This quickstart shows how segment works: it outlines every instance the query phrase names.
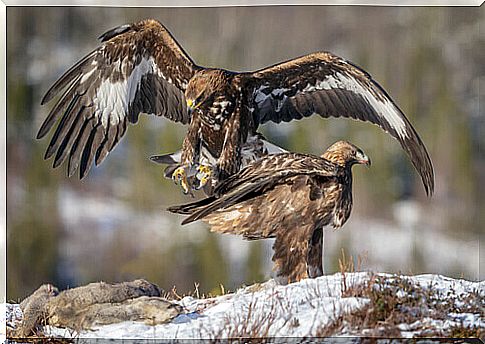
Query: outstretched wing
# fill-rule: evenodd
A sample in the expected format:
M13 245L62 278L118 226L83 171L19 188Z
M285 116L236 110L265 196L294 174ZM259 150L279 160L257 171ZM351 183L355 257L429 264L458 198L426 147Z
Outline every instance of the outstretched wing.
M324 159L315 156L293 153L281 153L283 154L269 155L262 158L262 159L252 163L236 174L231 176L216 187L214 194L216 195L201 201L185 205L167 208L172 212L191 215L184 220L181 224L186 224L201 219L210 214L220 209L226 208L246 200L255 198L266 193L277 185L282 183L293 177L300 176L314 176L331 177L336 176L339 171L339 167Z
M434 172L430 158L423 143L415 130L403 113L379 84L371 78L369 74L346 60L327 52L318 52L279 64L248 74L250 86L250 95L255 118L259 123L289 121L317 114L323 117L346 117L374 123L398 140L422 178L424 186L428 195L432 194L434 189Z
M109 31L100 37L103 44L85 57L61 76L48 91L42 100L42 104L49 102L64 89L66 89L43 123L36 138L43 138L57 121L61 117L45 155L46 160L55 154L54 167L59 166L69 155L68 172L70 177L79 166L81 179L87 174L93 161L98 165L114 147L125 132L127 123L136 123L140 113L152 114L166 117L177 122L186 123L190 121L184 97L184 91L190 79L198 68L159 21L147 19L130 25L124 25Z

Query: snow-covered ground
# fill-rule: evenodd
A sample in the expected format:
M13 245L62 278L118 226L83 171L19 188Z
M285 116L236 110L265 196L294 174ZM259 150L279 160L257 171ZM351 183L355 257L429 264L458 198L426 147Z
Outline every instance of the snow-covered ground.
M437 275L401 276L360 272L326 276L315 279L310 279L284 286L271 281L239 289L237 292L212 298L201 299L185 297L178 301L186 311L168 323L154 326L138 322L126 322L98 327L92 330L76 333L71 330L46 326L43 331L46 335L58 337L133 339L174 338L184 338L266 337L271 336L285 337L334 336L360 336L375 335L375 326L366 327L364 323L357 326L359 314L372 314L378 306L375 298L369 297L374 291L380 301L381 292L386 303L385 295L398 303L393 306L407 321L392 324L394 330L398 330L403 338L419 335L445 336L451 329L459 327L483 334L485 330L485 281L473 282L453 279ZM15 327L23 315L18 305L3 304L7 326Z

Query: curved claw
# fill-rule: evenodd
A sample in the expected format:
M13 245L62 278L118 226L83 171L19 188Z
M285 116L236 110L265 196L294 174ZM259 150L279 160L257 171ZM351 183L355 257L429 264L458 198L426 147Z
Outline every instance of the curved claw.
M199 189L203 187L210 181L213 174L213 170L211 166L205 165L199 165L197 168L197 172L196 177L200 182L197 188Z
M189 192L189 187L188 185L186 171L184 166L179 166L172 174L172 180L174 180L175 184L179 184L182 188L185 195Z

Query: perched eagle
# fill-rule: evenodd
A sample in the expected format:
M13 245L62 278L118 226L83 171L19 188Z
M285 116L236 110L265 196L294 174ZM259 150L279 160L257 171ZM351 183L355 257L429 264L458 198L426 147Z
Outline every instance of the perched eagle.
M140 113L151 114L189 125L179 158L181 167L174 169L173 176L188 192L187 177L196 174L202 185L211 178L222 180L240 170L244 163L258 158L267 152L267 145L256 131L259 125L266 122L286 122L317 114L323 117L346 117L374 123L398 140L422 178L427 194L432 194L434 186L434 174L431 161L424 145L414 128L399 108L371 76L355 65L328 52L317 52L253 72L234 72L216 68L206 68L196 65L163 25L155 20L149 19L112 29L101 36L102 45L87 55L60 77L41 100L44 105L64 90L40 128L37 138L42 138L58 122L45 155L46 160L54 155L54 167L59 166L68 156L68 173L70 177L79 167L81 179L87 174L93 162L99 165L124 134L128 124L137 123Z
M308 277L314 278L323 274L323 236L325 227L340 228L350 216L352 205L352 167L355 163L370 165L370 159L358 148L352 144L344 141L339 141L331 146L321 157L295 153L284 153L264 156L223 181L216 187L212 196L196 202L168 208L171 212L191 215L181 223L186 224L200 219L209 224L213 232L239 234L248 240L267 238L275 238L273 259L278 276L290 283Z

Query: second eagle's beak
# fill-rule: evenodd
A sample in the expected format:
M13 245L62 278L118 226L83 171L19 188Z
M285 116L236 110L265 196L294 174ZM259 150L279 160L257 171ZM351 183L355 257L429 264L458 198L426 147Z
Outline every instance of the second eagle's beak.
M358 154L357 157L357 163L365 165L368 167L371 166L371 161L369 157L367 155L363 154Z
M369 158L366 156L364 156L365 158L361 160L359 160L359 163L362 164L367 165L365 166L369 167L371 166L371 162L370 158Z

